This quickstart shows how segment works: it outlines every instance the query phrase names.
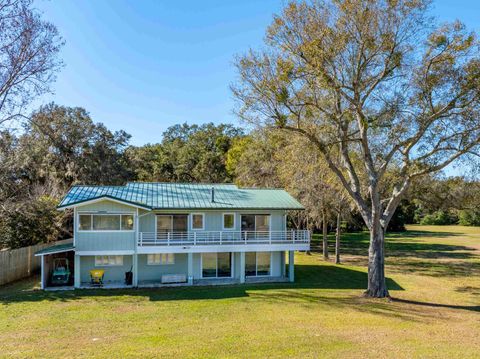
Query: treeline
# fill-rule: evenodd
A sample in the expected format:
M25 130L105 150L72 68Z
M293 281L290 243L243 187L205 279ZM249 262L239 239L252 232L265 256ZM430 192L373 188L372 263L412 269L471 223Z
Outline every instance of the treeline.
M478 181L468 180L462 177L425 177L420 181L416 182L415 186L411 189L399 208L400 214L403 216L406 223L415 223L427 225L447 225L458 224L468 226L480 226L480 184Z
M263 129L246 133L240 128L227 124L175 125L167 129L161 136L158 143L139 146L130 145L131 136L123 131L111 131L102 124L94 122L85 109L49 104L34 112L21 130L3 130L0 135L0 247L14 248L71 237L71 213L57 211L56 206L69 187L75 184L121 185L128 181L207 182L235 182L242 186L284 187L305 205L307 211L291 213L292 225L327 231L341 223L344 230L362 230L362 219L342 188L308 143L299 139L294 142L286 140L282 132ZM416 183L403 201L390 225L389 230L402 230L405 223L480 225L480 184L459 178L443 178L427 177Z
M226 156L234 141L244 136L242 129L226 124L176 125L169 128L161 135L161 142L138 147L129 145L130 135L123 131L112 132L102 124L94 122L85 109L65 107L50 103L34 112L21 130L4 130L0 132L0 248L17 248L41 242L71 237L71 213L57 211L56 206L69 187L75 184L120 185L128 181L214 182L232 182L233 178L226 168Z
M227 168L231 171L237 183L250 186L275 186L285 188L299 199L306 207L306 212L297 214L295 218L303 226L307 226L314 230L327 226L329 230L333 230L341 216L342 230L354 231L366 229L359 213L338 181L308 141L298 138L293 141L290 137L288 142L282 132L264 129L256 131L236 142L227 155ZM388 231L403 231L406 224L443 225L456 224L470 226L480 226L480 182L462 177L447 177L441 174L425 176L415 180L396 211L388 227ZM394 165L387 171L390 179L381 190L385 192L391 191L398 170Z

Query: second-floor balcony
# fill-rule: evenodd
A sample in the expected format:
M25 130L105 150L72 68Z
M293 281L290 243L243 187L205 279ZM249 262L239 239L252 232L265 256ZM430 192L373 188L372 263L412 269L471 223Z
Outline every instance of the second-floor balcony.
M301 245L302 249L308 249L310 242L310 231L306 230L286 230L282 231L202 231L180 232L139 232L138 247L157 247L180 246L240 246L263 245Z

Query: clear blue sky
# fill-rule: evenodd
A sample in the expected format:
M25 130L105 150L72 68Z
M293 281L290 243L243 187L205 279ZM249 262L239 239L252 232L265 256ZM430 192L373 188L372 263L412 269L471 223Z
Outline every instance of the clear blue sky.
M36 0L36 6L44 13L43 17L55 24L67 42L61 54L66 65L53 86L55 94L42 97L41 103L52 101L62 105L85 107L95 121L102 122L112 130L123 129L132 135L132 143L136 145L160 141L162 132L171 125L186 122L193 123L216 122L238 123L232 113L233 103L228 85L235 80L235 73L232 63L234 55L244 53L250 47L257 48L262 44L264 33L274 14L279 12L285 0L234 0L120 1ZM462 20L471 29L480 31L480 1L443 0L434 2L434 13L441 21Z

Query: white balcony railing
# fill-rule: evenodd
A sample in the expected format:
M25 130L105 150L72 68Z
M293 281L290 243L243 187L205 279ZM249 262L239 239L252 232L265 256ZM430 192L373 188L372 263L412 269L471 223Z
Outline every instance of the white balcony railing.
M201 245L235 245L264 244L308 244L310 241L310 231L306 230L288 230L284 231L203 231L158 233L152 232L139 232L138 246L171 246L188 245L192 246Z

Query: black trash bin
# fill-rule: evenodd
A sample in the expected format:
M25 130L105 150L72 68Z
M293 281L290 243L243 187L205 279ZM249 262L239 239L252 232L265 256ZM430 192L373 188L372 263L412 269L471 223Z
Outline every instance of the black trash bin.
M133 281L133 274L132 270L125 272L125 284L128 285L132 285Z

